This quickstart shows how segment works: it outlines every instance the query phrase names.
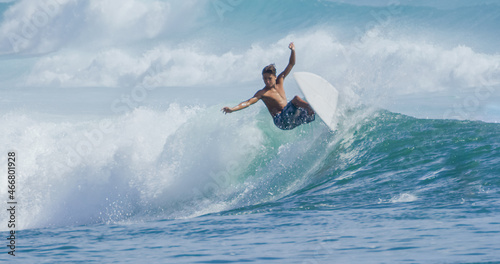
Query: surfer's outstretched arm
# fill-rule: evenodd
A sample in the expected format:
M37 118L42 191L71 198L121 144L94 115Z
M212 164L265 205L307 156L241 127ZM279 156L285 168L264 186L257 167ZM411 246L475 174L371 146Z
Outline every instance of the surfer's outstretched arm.
M225 113L225 114L235 112L233 111L238 111L248 107L249 106L258 102L259 98L255 96L248 100L243 102L236 106L232 108L228 107L224 107L221 111Z

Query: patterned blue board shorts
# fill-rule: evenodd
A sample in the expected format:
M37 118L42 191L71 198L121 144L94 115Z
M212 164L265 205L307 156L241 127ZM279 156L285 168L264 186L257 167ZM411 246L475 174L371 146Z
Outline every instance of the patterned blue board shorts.
M283 109L281 112L273 117L274 123L277 127L283 130L289 130L293 129L299 125L309 123L315 120L315 114L311 115L308 114L306 109L298 108L292 104L291 100Z

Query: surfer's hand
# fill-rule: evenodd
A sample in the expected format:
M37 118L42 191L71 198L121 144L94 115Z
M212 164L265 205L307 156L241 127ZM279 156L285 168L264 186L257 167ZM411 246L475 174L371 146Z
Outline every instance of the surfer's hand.
M293 42L292 41L289 45L289 49L293 51L295 50L295 47Z
M234 112L233 111L232 109L228 107L224 107L221 111L225 114L230 113Z

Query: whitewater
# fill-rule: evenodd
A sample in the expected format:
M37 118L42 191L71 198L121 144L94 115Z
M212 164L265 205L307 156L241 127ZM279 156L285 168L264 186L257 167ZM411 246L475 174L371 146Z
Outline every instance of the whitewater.
M500 3L495 0L462 1L362 0L277 0L273 1L209 0L5 0L0 3L0 151L1 157L0 206L0 260L9 263L121 263L144 261L164 263L500 263L500 79ZM248 99L264 86L261 75L262 67L274 62L279 72L288 64L290 41L295 43L298 60L292 72L306 71L321 75L340 91L336 131L331 131L319 120L287 132L276 128L264 104L260 102L245 110L225 115L220 110ZM301 93L291 74L284 85L288 100Z

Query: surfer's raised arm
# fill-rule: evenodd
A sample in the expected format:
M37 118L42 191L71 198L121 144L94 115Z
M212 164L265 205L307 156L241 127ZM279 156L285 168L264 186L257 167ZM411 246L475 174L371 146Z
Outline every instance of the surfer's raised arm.
M296 57L295 52L295 47L293 42L292 41L289 45L289 48L291 51L289 62L289 63L283 72L279 75L277 79L284 78L290 73L292 69L295 64L296 59L294 58Z

